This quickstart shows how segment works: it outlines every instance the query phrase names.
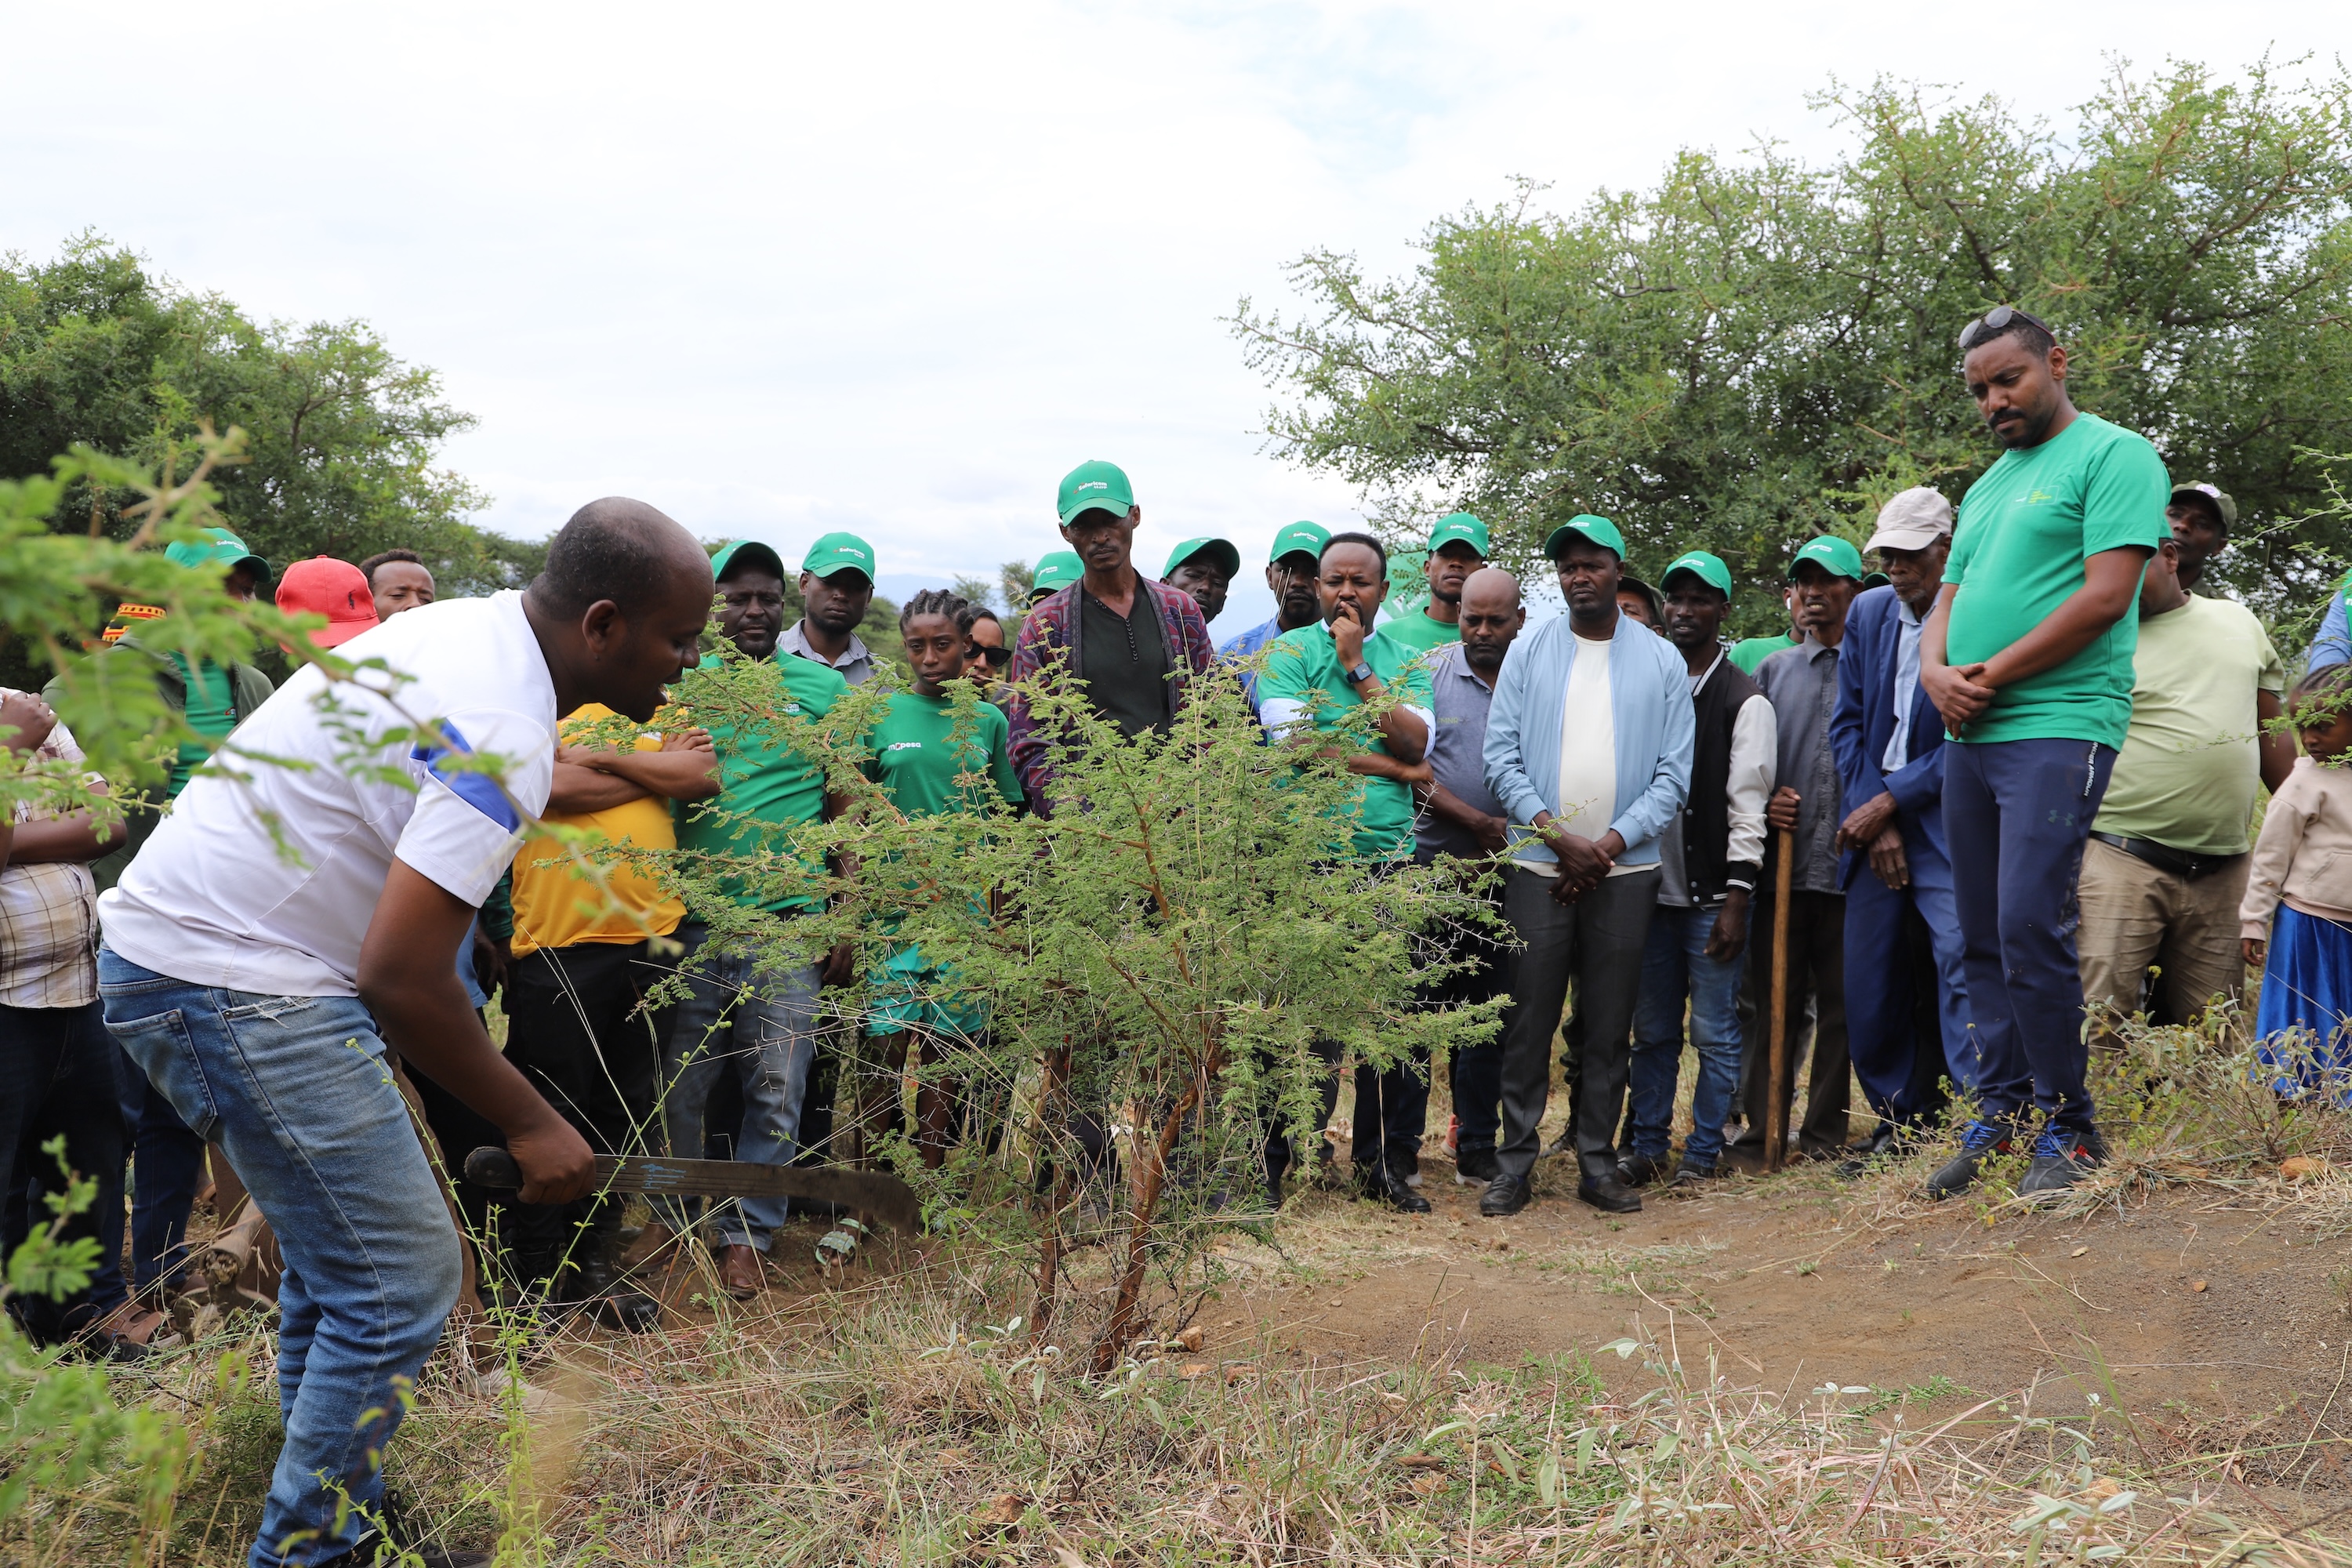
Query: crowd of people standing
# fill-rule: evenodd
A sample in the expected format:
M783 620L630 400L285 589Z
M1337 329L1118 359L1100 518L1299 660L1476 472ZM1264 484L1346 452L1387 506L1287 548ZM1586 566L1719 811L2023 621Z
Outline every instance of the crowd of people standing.
M1688 549L1643 581L1614 521L1577 514L1541 541L1565 613L1534 618L1479 517L1448 514L1409 557L1371 533L1283 527L1264 565L1274 616L1215 643L1242 552L1222 538L1186 540L1153 578L1132 560L1143 510L1117 465L1081 464L1058 490L1060 536L1017 620L935 589L898 612L905 665L873 721L867 773L902 812L1054 811L1056 731L1024 698L1056 668L1123 735L1168 731L1196 690L1241 689L1271 746L1319 751L1355 733L1344 861L1448 863L1494 901L1509 938L1463 929L1431 1005L1508 999L1496 1037L1451 1052L1445 1152L1486 1216L1520 1213L1547 1152L1574 1161L1577 1197L1608 1213L1798 1157L1847 1171L1944 1142L1930 1194L1966 1191L1998 1152L2024 1152L2022 1194L2061 1192L2105 1157L2086 1068L2125 1016L2189 1022L2267 965L2257 1024L2284 1092L2344 1094L2331 1066L2352 1000L2352 806L2336 764L2352 749L2351 662L2321 646L2298 688L2250 611L2197 589L2237 519L2218 486L2172 483L2150 443L2071 405L2065 351L2034 317L2003 307L1961 331L1966 387L2002 450L1958 504L1925 485L1889 500L1864 545L1824 532L1790 552L1783 633L1727 643L1738 578L1717 554ZM885 668L863 639L877 564L863 538L827 534L798 563L750 539L710 552L650 506L606 500L573 516L528 590L446 602L414 552L273 568L224 531L170 552L325 622L315 641L402 672L399 693L347 682L324 717L325 675L306 666L277 693L258 670L156 651L141 631L160 611L123 605L101 658L136 661L192 732L159 793L111 822L19 811L0 878L0 1064L12 1082L0 1150L20 1239L52 1135L101 1189L88 1226L122 1215L126 1162L136 1174L126 1281L119 1230L79 1300L14 1303L36 1332L132 1353L185 1268L188 1215L214 1149L272 1223L282 1252L278 1374L288 1431L253 1562L340 1563L381 1524L377 1456L460 1297L511 1289L641 1329L660 1316L624 1268L620 1204L593 1189L593 1156L647 1151L789 1163L814 1146L856 1159L902 1121L901 1073L986 1021L911 944L860 978L846 944L808 961L740 950L661 880L616 863L588 900L562 846L580 835L643 850L742 851L850 806L779 736L682 712L672 699L718 640L772 674L777 712L819 718ZM1432 1063L1355 1068L1351 1178L1366 1199L1421 1214ZM756 1294L784 1203L661 1199L639 1257L704 1247L723 1290ZM930 1164L991 1120L926 1078L914 1100L913 1143ZM71 765L81 754L43 697L0 690L6 745ZM513 1194L444 1179L468 1149L504 1144L524 1178ZM1771 1105L1774 1036L1809 1043L1803 1098ZM726 898L789 920L808 895L730 883ZM1265 1196L1277 1205L1301 1151L1265 1140ZM448 1212L500 1245L476 1270ZM1568 1088L1567 1125L1548 1151L1541 1136L1556 1082ZM958 720L958 681L992 696L977 727ZM516 759L497 784L462 763L468 751ZM1687 1125L1674 1145L1685 1055L1694 1062ZM862 977L861 1016L824 1000ZM484 1010L497 992L508 1034L494 1047ZM1874 1120L1853 1139L1853 1086Z

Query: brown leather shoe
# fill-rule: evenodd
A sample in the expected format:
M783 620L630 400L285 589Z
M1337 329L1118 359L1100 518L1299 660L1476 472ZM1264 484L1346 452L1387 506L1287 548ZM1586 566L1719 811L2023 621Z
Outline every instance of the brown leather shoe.
M737 1244L722 1247L719 1258L720 1285L730 1296L740 1300L751 1300L759 1293L763 1285L761 1253L749 1245Z

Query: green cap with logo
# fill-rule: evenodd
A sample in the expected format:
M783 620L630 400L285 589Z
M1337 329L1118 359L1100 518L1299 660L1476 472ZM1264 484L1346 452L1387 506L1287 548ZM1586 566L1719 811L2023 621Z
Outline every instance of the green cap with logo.
M1727 600L1732 595L1732 577L1726 563L1714 553L1702 550L1692 550L1676 558L1666 569L1660 580L1662 589L1670 591L1676 574L1685 572L1695 574L1704 583L1723 594Z
M1066 550L1049 552L1039 560L1034 577L1032 594L1055 592L1081 581L1084 571L1083 561L1075 552Z
M846 532L833 532L821 537L810 548L801 568L803 573L825 580L844 571L855 570L872 581L875 576L875 558L872 547L858 536Z
M257 585L268 585L275 575L268 561L250 552L242 540L226 529L209 528L202 531L205 542L176 542L166 546L165 558L185 568L216 563L227 571L244 565L255 574Z
M1321 552L1330 537L1329 531L1314 521L1302 520L1286 526L1276 535L1268 558L1269 563L1276 563L1291 554L1305 553L1319 561Z
M1580 537L1612 551L1622 563L1626 553L1622 536L1616 525L1608 519L1593 514L1579 514L1557 528L1548 536L1545 545L1545 554L1556 562L1570 537Z
M1832 575L1847 577L1859 583L1864 576L1864 569L1859 552L1852 542L1836 535L1821 535L1809 540L1796 552L1790 563L1788 577L1793 580L1798 565L1805 562L1813 562Z
M1236 546L1220 538L1203 537L1188 540L1177 545L1169 558L1162 574L1163 580L1196 555L1206 555L1229 580L1239 573L1240 556Z
M1447 543L1460 542L1469 543L1483 560L1490 553L1490 535L1487 526L1479 519L1467 511L1458 511L1442 518L1433 527L1427 542L1427 552L1433 555Z
M1135 506L1131 484L1124 471L1113 463L1093 459L1078 466L1061 480L1057 500L1058 519L1065 526L1084 511L1101 509L1123 517Z
M714 554L711 563L714 581L725 581L731 570L745 569L766 572L781 579L785 575L780 554L772 547L757 540L738 540L728 543Z

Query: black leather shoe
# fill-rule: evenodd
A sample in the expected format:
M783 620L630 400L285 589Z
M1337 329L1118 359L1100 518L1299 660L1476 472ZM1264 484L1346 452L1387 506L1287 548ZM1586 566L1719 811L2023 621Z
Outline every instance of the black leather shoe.
M1872 1162L1881 1155L1906 1145L1894 1123L1882 1121L1864 1142L1851 1146L1838 1164L1836 1173L1841 1178L1854 1179L1864 1174Z
M1458 1148L1455 1158L1455 1181L1457 1184L1466 1186L1484 1186L1500 1173L1496 1153L1492 1148Z
M1580 1200L1606 1213L1631 1213L1642 1210L1643 1203L1638 1192L1612 1176L1587 1177L1580 1181L1577 1194Z
M1518 1214L1528 1206L1532 1197L1530 1182L1526 1178L1499 1172L1488 1184L1479 1199L1479 1215L1488 1217L1503 1217Z
M1664 1163L1643 1154L1634 1153L1621 1159L1617 1167L1617 1180L1625 1186L1637 1189L1661 1179L1665 1173Z
M1376 1171L1359 1183L1359 1195L1367 1200L1383 1204L1402 1213L1423 1214L1431 1212L1432 1206L1429 1201L1403 1180L1401 1174L1392 1172Z

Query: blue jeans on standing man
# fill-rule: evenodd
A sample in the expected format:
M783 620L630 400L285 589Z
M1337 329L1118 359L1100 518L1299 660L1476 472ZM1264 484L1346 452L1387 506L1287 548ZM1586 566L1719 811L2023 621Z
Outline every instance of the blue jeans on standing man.
M1719 961L1705 952L1717 921L1717 909L1660 905L1652 914L1643 958L1629 1069L1631 1098L1630 1152L1663 1162L1668 1152L1683 1041L1685 1001L1688 1006L1689 1039L1699 1059L1693 1100L1694 1125L1685 1145L1685 1164L1711 1170L1719 1159L1739 1079L1743 1037L1736 1008L1744 968L1744 948Z
M743 1100L742 1129L732 1152L739 1161L788 1164L797 1152L797 1131L815 1044L820 977L814 964L780 965L763 953L709 951L709 926L690 921L676 933L685 951L677 962L689 993L678 1005L662 1074L662 1116L673 1156L699 1159L704 1153L706 1107L722 1071L737 1074ZM714 1218L720 1246L748 1245L763 1252L788 1215L788 1200L779 1196L729 1200ZM655 1199L656 1215L681 1235L694 1227L698 1205L693 1199L670 1196Z
M2078 876L2087 837L2117 753L2104 743L2068 738L1947 744L1943 812L1963 945L1969 1009L1981 1069L1979 1116L1988 1122L2016 1124L2028 1105L2038 1105L2050 1127L2075 1132L2094 1131L2093 1105L2087 1088L2083 994L2076 945Z
M98 964L107 1026L195 1134L220 1144L275 1231L282 1255L278 1369L285 1436L249 1561L254 1568L317 1563L349 1551L382 1512L382 1452L403 1416L401 1391L422 1372L460 1291L460 1242L368 1010L354 997L262 995L202 986L153 973L101 947Z

